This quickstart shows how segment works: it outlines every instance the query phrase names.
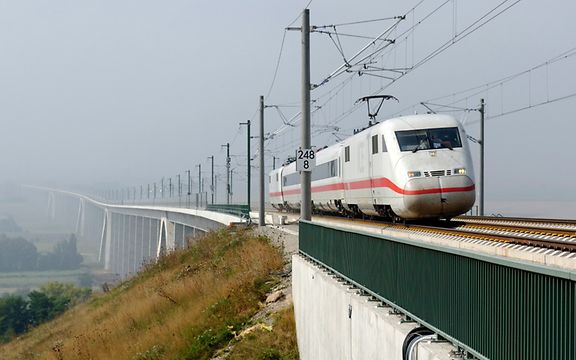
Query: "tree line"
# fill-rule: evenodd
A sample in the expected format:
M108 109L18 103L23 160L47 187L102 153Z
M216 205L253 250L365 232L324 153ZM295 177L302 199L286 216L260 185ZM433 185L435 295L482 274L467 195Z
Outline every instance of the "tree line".
M66 270L77 269L81 264L83 259L77 250L77 239L73 234L66 240L62 240L55 245L52 252L44 253L39 253L35 245L31 242L21 237L8 237L4 234L0 234L0 272L29 271L58 270Z
M0 298L0 342L4 342L8 341L14 337L25 332L30 328L52 319L74 305L87 299L91 294L91 289L87 288L79 288L71 284L66 284L55 282L44 285L38 290L34 290L25 297L17 295L8 295Z
M0 231L3 232L14 233L18 233L22 231L22 230L17 224L12 217L5 217L4 218L0 218Z

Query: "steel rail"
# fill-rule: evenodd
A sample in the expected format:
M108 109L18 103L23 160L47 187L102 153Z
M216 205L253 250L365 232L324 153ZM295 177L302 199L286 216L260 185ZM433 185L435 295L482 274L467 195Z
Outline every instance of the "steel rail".
M423 225L386 224L387 226L402 230L410 230L415 232L435 234L450 236L454 236L469 239L488 241L537 247L570 252L576 252L576 242L565 241L553 239L539 239L532 237L520 237L514 234L505 235L489 233L478 231L457 229L446 227L442 227Z
M538 218L505 217L483 216L459 216L452 219L455 221L470 223L485 224L521 224L521 226L534 228L563 230L568 229L572 229L576 231L576 220L562 219Z

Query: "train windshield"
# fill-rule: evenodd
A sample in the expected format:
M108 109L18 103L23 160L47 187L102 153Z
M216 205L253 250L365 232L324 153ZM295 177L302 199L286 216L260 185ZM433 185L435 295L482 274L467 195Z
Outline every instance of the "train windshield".
M450 128L440 128L400 131L396 131L396 135L401 151L411 151L415 152L419 150L437 149L444 148L452 149L462 147L462 143L460 137L459 132L457 127L452 127Z

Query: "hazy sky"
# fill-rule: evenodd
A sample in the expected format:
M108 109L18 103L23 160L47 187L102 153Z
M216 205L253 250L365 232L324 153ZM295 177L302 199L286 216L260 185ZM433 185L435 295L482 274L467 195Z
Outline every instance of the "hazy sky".
M231 142L237 199L245 185L246 132L237 123L253 119L252 134L258 133L257 98L269 91L286 26L294 21L309 1L151 1L147 0L93 1L1 0L0 11L0 181L64 186L114 184L124 187L151 183L190 170L197 175L196 163L208 170L207 156L215 155L217 172L224 178L224 151L220 145ZM388 37L395 38L397 43L375 60L394 68L409 68L452 38L458 42L401 78L382 92L399 97L400 103L386 103L380 115L390 115L423 101L493 81L536 66L576 46L576 2L523 0L463 39L459 37L468 26L502 1L447 1L425 0L412 12L408 11L420 1L341 1L313 0L310 6L312 25L330 25L409 14ZM576 199L572 187L576 173L574 145L576 97L490 120L486 124L487 199ZM314 132L321 134L312 140L317 147L337 141L330 126L338 126L337 136L344 137L368 121L364 107L353 107L355 99L375 92L389 81L375 76L344 74L311 93L323 107L313 115ZM467 106L477 106L480 97L486 97L488 116L535 104L576 92L576 62L573 56L471 97ZM278 75L266 103L298 105L300 97L300 33L292 31L286 33ZM343 58L327 34L313 33L312 38L312 82L318 83L344 62ZM272 156L287 158L298 144L299 128L289 128L268 142L267 166L271 166ZM374 37L395 22L389 20L335 28L341 33ZM332 38L341 45L348 59L370 40L342 36ZM283 124L275 108L266 109L266 132L273 132ZM467 113L466 125L470 135L478 137L477 113ZM439 10L405 35L398 36L440 6ZM282 107L280 112L290 119L299 109L294 107ZM484 20L516 2L510 0ZM425 112L423 107L415 107L402 113ZM447 104L458 96L439 100ZM255 184L258 169L253 170ZM258 141L253 140L253 154Z

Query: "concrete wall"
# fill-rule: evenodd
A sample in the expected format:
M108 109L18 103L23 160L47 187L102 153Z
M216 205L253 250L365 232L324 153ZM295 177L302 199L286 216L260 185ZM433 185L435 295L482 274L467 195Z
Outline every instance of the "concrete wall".
M297 338L301 359L319 360L324 359L357 359L361 360L374 359L402 359L402 347L405 336L418 325L412 322L401 323L402 316L393 314L390 307L378 307L382 303L370 301L368 297L357 294L357 289L352 289L335 278L298 255L293 255L292 260L292 288L297 330ZM416 360L449 360L451 351L456 350L451 344L444 342L424 342L418 345Z

